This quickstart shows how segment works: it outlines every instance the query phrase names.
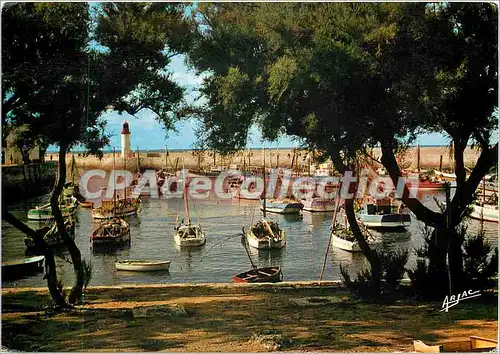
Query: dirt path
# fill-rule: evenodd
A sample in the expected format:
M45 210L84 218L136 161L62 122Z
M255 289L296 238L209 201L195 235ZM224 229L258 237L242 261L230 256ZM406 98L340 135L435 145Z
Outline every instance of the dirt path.
M442 303L419 303L407 301L390 304L372 304L354 299L348 292L336 286L317 286L281 284L280 286L225 286L213 285L102 287L89 289L85 298L85 305L71 312L53 314L43 309L50 302L46 291L38 289L2 289L2 344L12 349L27 351L219 351L227 352L244 351L258 352L275 350L312 351L413 351L413 339L419 339L429 344L476 335L492 338L497 338L497 300L486 303L480 299L463 301L447 313L439 312Z

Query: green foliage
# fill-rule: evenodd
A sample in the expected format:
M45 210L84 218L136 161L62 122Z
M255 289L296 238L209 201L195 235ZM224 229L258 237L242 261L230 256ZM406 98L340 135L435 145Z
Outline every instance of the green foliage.
M495 282L491 279L498 275L498 248L495 248L493 254L491 245L485 239L484 231L480 230L476 235L469 235L463 245L464 272L466 278L465 283L467 289L478 290L487 290L495 287ZM464 235L466 230L464 229Z

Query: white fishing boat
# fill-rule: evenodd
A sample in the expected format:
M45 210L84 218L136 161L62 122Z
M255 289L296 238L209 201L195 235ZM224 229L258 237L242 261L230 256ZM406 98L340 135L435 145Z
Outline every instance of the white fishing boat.
M161 271L168 271L170 266L170 261L146 260L123 260L121 261L115 262L115 267L117 270L128 271L140 272Z
M470 216L471 217L475 219L491 222L499 222L499 214L498 203L497 205L485 204L482 205L478 204L474 204L473 207L474 208Z
M184 183L184 203L185 213L186 219L184 219L174 228L175 232L174 238L175 242L178 246L185 247L196 247L204 245L206 243L206 239L205 234L201 227L201 225L192 223L190 217L189 212L188 193L187 193L189 182Z
M264 178L264 184L263 198L261 201L261 210L263 210L263 219L254 223L250 227L246 232L243 228L243 234L249 246L258 249L280 249L284 247L286 243L286 238L285 233L279 226L277 222L268 222L266 219L266 211L269 211L266 204L266 182ZM265 178L265 160L264 162L264 176Z
M368 198L368 199L356 214L359 221L365 226L369 228L384 229L403 229L407 227L411 224L411 218L409 214L402 213L402 203L397 203L391 198L378 199Z
M349 229L342 229L338 228L331 231L331 242L332 246L349 252L362 252L356 239L352 234Z

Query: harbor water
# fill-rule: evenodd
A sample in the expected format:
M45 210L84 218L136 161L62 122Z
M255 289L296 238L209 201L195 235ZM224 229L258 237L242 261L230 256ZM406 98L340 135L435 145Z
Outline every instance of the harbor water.
M174 242L174 228L177 218L184 218L183 199L161 199L143 198L138 214L130 218L131 232L131 244L117 248L91 249L90 234L97 223L93 221L90 210L79 207L76 212L76 232L75 241L82 253L83 258L91 262L93 267L93 275L90 285L115 285L127 283L141 284L154 283L202 283L209 282L224 283L232 281L233 275L251 268L251 264L242 242L242 227L248 228L252 222L262 217L258 201L230 199L213 199L190 201L191 218L205 230L207 239L206 245L198 248L180 249ZM276 265L281 266L285 281L319 280L326 252L327 260L323 280L341 280L340 264L347 266L352 275L369 265L361 253L351 253L329 246L329 230L333 213L311 213L304 210L300 216L271 214L266 215L268 220L277 221L286 233L287 242L284 249L272 251L249 249L252 260L258 267ZM407 249L411 252L407 268L414 268L416 261L415 250L424 244L422 233L423 224L412 216L412 222L408 230L401 232L370 232L374 238L380 241L379 248L387 250ZM23 241L24 235L6 222L2 222L2 260L10 260L24 257L26 249ZM171 260L170 272L132 272L116 271L114 262L126 259L161 260ZM46 195L20 204L8 206L9 211L33 228L40 228L43 224L27 221L26 215L29 208L47 201L50 196ZM25 278L2 283L2 287L42 287L47 286L42 273ZM71 264L57 257L58 274L66 284L71 285L74 278ZM486 238L494 248L498 246L498 223L484 223ZM419 196L425 205L437 210L435 198L444 200L444 193L431 192ZM474 232L480 227L480 222L473 220L468 220L469 231Z

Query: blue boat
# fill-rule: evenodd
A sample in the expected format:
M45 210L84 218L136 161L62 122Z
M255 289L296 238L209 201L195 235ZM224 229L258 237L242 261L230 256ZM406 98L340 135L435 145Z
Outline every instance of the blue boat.
M273 199L264 201L263 199L260 200L261 206L261 210L268 212L283 214L297 214L303 209L304 205L301 203L293 200L285 199L279 199L281 200Z
M402 213L402 204L396 204L391 198L386 198L372 201L364 204L356 214L359 221L368 228L379 229L404 229L411 224L411 218L409 214Z

